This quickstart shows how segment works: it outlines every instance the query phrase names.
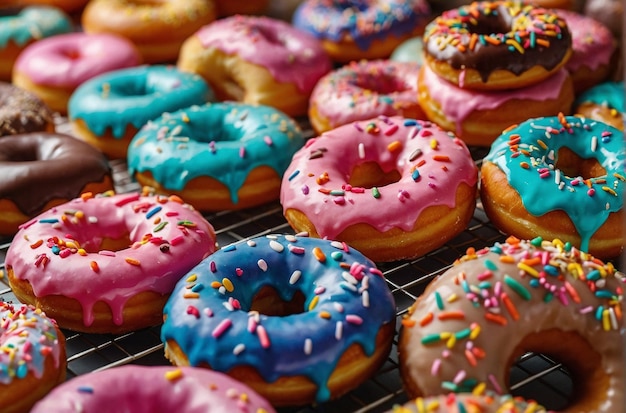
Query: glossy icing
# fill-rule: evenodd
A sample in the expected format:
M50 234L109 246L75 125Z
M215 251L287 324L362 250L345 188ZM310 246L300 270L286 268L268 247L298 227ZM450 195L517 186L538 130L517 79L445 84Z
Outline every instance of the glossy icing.
M335 238L341 231L352 224L364 222L381 232L394 228L412 230L416 220L424 209L432 205L455 206L457 186L463 183L473 187L477 181L477 169L466 146L462 141L429 122L398 117L380 117L371 120L354 122L324 133L308 141L306 146L295 154L291 164L285 173L281 189L281 202L283 210L295 209L304 213L313 224L321 237ZM378 164L384 172L397 171L401 174L400 181L376 188L353 188L348 182L354 166L370 161Z
M447 118L456 123L458 135L460 134L463 122L473 111L487 111L496 110L505 103L513 99L539 102L558 99L564 83L569 75L565 69L561 69L547 79L526 87L514 89L486 91L461 88L443 79L432 71L428 65L424 65L421 70L420 82L426 87L431 98L436 101Z
M24 305L16 305L0 302L0 383L9 384L16 380L23 379L29 374L33 374L37 378L42 378L47 356L53 358L55 367L59 367L61 363L66 361L60 359L61 351L60 344L54 322L39 310L33 307Z
M159 196L145 196L138 193L116 195L107 194L77 198L45 212L22 226L8 249L5 262L8 269L12 269L17 279L29 281L36 296L61 295L77 300L82 305L84 326L90 326L93 321L93 305L101 300L110 307L114 323L120 326L123 322L122 311L127 300L140 292L151 291L168 295L181 275L215 250L214 229L199 213L178 198ZM129 235L129 248L116 251L101 250L102 238L119 239Z
M446 11L426 26L424 36L425 52L436 60L448 63L455 69L473 68L479 72L483 82L487 82L489 75L494 71L499 69L506 70L518 75L539 64L550 71L563 61L571 47L571 37L564 20L558 17L553 11L512 1L480 1ZM494 28L501 28L500 33Z
M535 402L527 401L508 395L486 394L488 395L474 395L470 393L462 394L448 393L447 395L433 396L426 398L418 398L402 405L394 406L390 413L546 413L546 410Z
M237 193L252 170L263 165L271 167L280 177L289 164L292 155L304 145L304 138L299 127L292 119L275 109L267 106L226 102L194 106L171 113L167 113L157 119L146 124L131 141L128 151L128 168L131 176L138 172L150 171L154 177L163 187L174 190L182 190L191 179L202 176L208 176L221 182L229 188L233 204L238 202Z
M32 413L57 413L66 412L96 413L102 411L102 406L115 405L116 411L139 413L168 412L195 413L274 413L272 406L249 387L223 374L205 369L185 367L180 368L164 366L147 366L128 365L78 376L57 387L45 398L33 407Z
M97 75L119 69L136 66L140 63L141 57L135 47L127 39L111 34L88 34L81 32L58 35L45 39L28 46L19 56L13 68L25 75L35 84L74 88Z
M174 340L187 356L192 367L207 362L213 370L228 372L233 366L248 365L256 369L265 380L270 383L282 376L305 376L318 386L316 398L319 402L329 400L330 394L326 384L339 358L351 344L359 343L367 356L374 352L376 336L380 327L395 320L394 300L381 273L372 262L357 251L339 242L288 235L269 235L237 243L223 248L191 270L177 285L164 310L165 320L161 333L163 341ZM263 286L274 286L282 300L289 301L300 291L304 296L304 313L281 316L268 316L250 310L253 298ZM221 327L224 322L229 326L224 331Z
M404 63L387 60L376 60L364 61L352 62L324 76L317 84L311 95L310 102L314 105L319 116L327 120L332 128L359 120L367 120L380 115L390 116L401 115L403 108L417 105L417 77L419 68L418 64L409 62Z
M139 129L150 120L157 118L163 113L173 111L196 104L202 104L213 99L213 93L200 76L180 71L173 66L151 65L116 70L95 77L80 85L72 95L68 104L68 115L71 122L81 118L95 135L102 135L108 128L115 138L122 138L129 124Z
M595 391L593 381L589 384L591 397L598 400L598 405L589 410L580 410L571 405L563 411L621 412L624 406L622 365L624 324L621 318L623 307L624 274L617 271L611 263L605 263L558 241L551 242L538 238L527 242L511 238L505 242L477 251L470 250L447 271L430 283L423 294L409 310L409 314L403 321L399 348L401 373L427 396L450 392L493 391L500 394L506 393L511 354L522 339L530 335L556 329L577 334L585 340L601 355L599 361L601 371L610 376L606 389ZM559 352L567 350L568 342L553 350L552 357L559 360ZM581 385L577 380L594 380L589 377L577 377L573 382ZM531 347L524 347L528 351L536 351Z
M610 213L619 211L623 208L624 170L626 159L626 150L623 143L623 132L611 126L592 120L570 116L552 117L531 119L505 132L495 140L485 161L495 164L504 172L511 187L518 192L526 209L531 215L540 216L555 210L562 210L569 216L581 239L581 245L575 245L584 251L588 251L589 241L595 232L603 225ZM568 176L556 167L559 148L567 147L583 159L595 159L606 171L606 175L587 178Z
M622 113L626 112L625 102L624 104L625 96L624 82L620 81L621 82L605 82L588 89L577 97L574 103L574 107L586 102L594 103L602 106L606 106Z
M326 53L317 39L308 33L296 29L288 23L276 19L264 17L236 15L228 18L218 20L202 28L195 34L205 48L216 48L229 55L237 55L246 61L266 68L278 83L294 83L300 92L308 95L320 78L332 68L331 60Z
M293 25L297 28L313 34L316 38L339 41L348 36L361 50L367 50L373 40L382 40L390 36L401 36L413 32L415 28L426 23L430 17L430 8L427 2L420 0L387 0L382 5L379 1L369 0L364 1L348 0L306 0L295 10L293 18Z
M4 12L0 11L0 41L0 48L6 47L10 40L18 46L23 46L32 41L59 34L71 32L73 29L72 23L69 17L59 9L53 7L39 6L32 6L19 9L9 9Z
M37 96L32 93L8 83L0 82L0 137L8 135L41 131L48 129L50 125L54 125L53 113Z

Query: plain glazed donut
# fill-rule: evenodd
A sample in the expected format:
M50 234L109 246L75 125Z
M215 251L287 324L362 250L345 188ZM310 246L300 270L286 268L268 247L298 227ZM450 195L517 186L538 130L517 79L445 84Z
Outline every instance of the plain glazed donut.
M272 107L226 102L191 107L172 113L167 113L143 127L132 140L128 152L128 173L142 185L154 188L158 193L177 194L201 211L214 211L249 208L278 199L283 174L290 162L293 154L304 145L305 140L299 127L292 119Z
M8 135L20 134L34 132L54 132L55 126L52 112L49 107L42 102L37 96L25 90L4 82L0 82L0 137Z
M508 395L486 394L477 395L469 393L449 393L445 395L433 396L425 398L419 397L402 405L395 406L387 413L547 413L546 409L532 401L528 401Z
M587 90L577 97L574 103L575 114L603 122L623 131L624 129L624 120L626 109L624 100L625 96L624 81L618 82L606 82L598 85Z
M571 374L574 387L569 407L559 411L581 413L620 412L624 405L623 348L622 338L624 274L617 271L611 263L605 263L558 240L551 242L536 238L531 241L520 241L511 237L507 241L479 251L470 251L451 268L428 285L425 291L410 308L401 330L398 350L401 376L409 397L437 395L443 392L481 392L487 390L501 394L507 392L510 368L516 360L526 352L543 354L562 363Z
M555 12L514 1L479 1L444 12L425 28L424 38L425 61L436 74L462 88L475 89L507 89L523 87L547 78L564 66L572 53L570 33L564 20L558 16Z
M418 100L427 118L446 130L453 132L468 145L488 146L508 127L531 118L557 115L562 112L569 112L574 100L574 87L570 76L565 69L561 69L552 76L535 84L520 88L508 90L481 90L463 89L445 80L433 72L427 65L422 65L418 80Z
M116 410L137 413L171 412L188 413L196 412L261 413L274 413L272 406L247 386L223 374L204 369L184 367L150 366L125 365L76 377L55 388L49 395L35 406L30 413L76 413L76 406L80 406L80 413L95 413L102 412L102 406L115 406Z
M531 119L519 125L514 125L503 133L493 144L481 167L481 197L486 214L496 227L505 233L526 239L537 236L549 239L558 238L584 251L604 259L618 257L624 246L624 236L622 232L624 217L622 196L626 180L624 173L626 150L623 143L623 133L607 124L584 118L561 115L557 117Z
M66 372L65 338L53 320L49 319L41 310L25 305L16 305L0 302L0 409L5 413L19 413L28 412L33 405L47 394L51 389L65 380Z
M215 251L215 235L212 226L196 211L177 197L151 196L133 193L119 195L105 194L97 196L87 194L45 212L22 226L8 249L5 261L9 283L20 301L36 305L57 321L61 327L77 331L100 333L120 333L160 324L162 308L179 278L200 261Z
M199 74L210 84L219 100L233 100L251 104L260 104L274 107L291 116L298 116L307 114L309 96L317 81L332 68L330 59L317 40L307 33L302 32L282 21L265 17L244 16L239 15L219 20L202 28L186 40L181 50L177 65L180 70Z
M18 227L49 208L66 202L86 192L98 193L113 189L113 180L110 166L102 153L89 145L68 135L43 133L31 133L29 134L13 135L0 138L0 223L0 235L13 235L18 231Z
M181 46L186 39L203 26L215 20L216 14L214 3L210 0L162 0L156 1L134 0L93 0L88 3L83 12L81 19L84 31L88 33L113 33L125 37L134 43L140 52L144 62L148 64L172 62L176 61Z
M174 66L152 65L117 70L99 75L80 85L71 96L68 106L68 116L74 132L79 137L99 149L111 158L126 158L128 145L139 129L149 121L157 118L166 112L170 112L196 104L202 104L213 99L213 92L199 76L179 71Z
M368 0L364 1L344 0L306 0L294 11L293 24L296 28L310 33L320 40L324 48L334 61L344 63L364 59L387 59L398 45L408 38L421 35L427 22L430 18L430 8L426 0Z
M174 364L206 367L226 373L250 386L275 406L308 404L335 398L356 387L374 373L386 359L390 351L395 328L395 302L382 274L369 259L343 243L289 235L268 235L226 246L191 270L178 284L164 310L164 323L161 333L166 355Z
M86 81L98 75L115 70L136 66L141 63L141 57L133 44L124 38L111 34L95 34L91 35L80 32L54 36L37 42L26 47L15 62L12 79L14 85L30 91L37 95L52 109L64 115L67 113L67 105L71 95L77 87Z
M465 229L471 218L475 207L477 169L465 144L457 138L429 122L398 117L382 117L364 121L359 121L334 129L308 141L305 147L296 153L283 178L281 189L281 202L286 219L296 232L305 231L313 236L343 241L375 261L389 261L420 256L439 247Z
M364 61L353 62L331 72L323 77L316 85L311 95L309 107L309 120L315 132L319 134L354 121L371 119L381 115L388 116L402 116L408 118L423 119L425 115L417 100L417 77L419 69L419 64L406 62L396 62L388 60Z

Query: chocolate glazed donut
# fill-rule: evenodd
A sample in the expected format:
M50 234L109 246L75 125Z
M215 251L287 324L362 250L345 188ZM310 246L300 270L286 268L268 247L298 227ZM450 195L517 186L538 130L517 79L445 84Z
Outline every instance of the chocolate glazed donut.
M35 95L29 92L5 82L0 82L0 136L43 131L54 132L54 123L52 111Z

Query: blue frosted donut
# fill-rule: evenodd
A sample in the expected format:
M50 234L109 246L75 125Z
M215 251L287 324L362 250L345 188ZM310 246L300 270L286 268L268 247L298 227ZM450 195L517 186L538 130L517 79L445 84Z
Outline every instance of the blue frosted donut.
M624 81L618 82L604 82L593 87L580 94L574 102L575 112L591 119L599 120L622 130L624 129L624 118L626 115Z
M32 6L23 8L0 10L0 80L11 80L13 65L19 54L26 46L40 39L58 34L68 33L73 30L72 23L69 17L59 9L53 7L39 6Z
M200 76L180 71L174 66L155 65L136 67L109 72L90 79L78 87L72 95L68 104L68 116L77 135L113 158L125 158L128 144L131 139L144 124L166 112L170 112L196 104L202 104L213 99L213 92Z
M129 173L143 185L151 186L160 192L178 194L197 209L204 211L212 211L247 208L278 199L281 178L294 153L304 145L305 140L298 125L290 118L276 109L266 106L230 102L194 106L171 113L167 113L145 125L133 139L128 150Z
M250 386L276 406L302 404L329 400L357 386L375 372L388 355L395 326L395 303L382 274L368 258L340 242L289 235L268 235L226 246L203 261L179 281L164 310L164 323L161 334L167 357L175 364L208 367L228 374Z

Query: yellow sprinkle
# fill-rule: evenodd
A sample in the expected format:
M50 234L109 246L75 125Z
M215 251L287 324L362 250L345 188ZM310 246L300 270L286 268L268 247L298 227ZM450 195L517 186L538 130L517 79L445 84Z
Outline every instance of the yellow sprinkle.
M602 186L602 190L609 193L614 196L617 196L617 192L611 188L606 186Z
M169 381L175 381L183 377L183 373L181 369L174 369L176 370L167 371L165 374L165 378Z
M78 254L82 256L87 256L87 252L83 248L79 248L77 251Z
M611 326L609 310L607 309L602 311L602 324L603 328L605 331L609 331L611 330Z
M124 260L128 263L135 266L139 266L140 265L140 261L136 259L129 257L128 257Z
M475 340L480 333L481 331L481 329L479 325L476 325L471 331L470 336L469 336L471 340Z
M457 300L458 298L457 294L452 294L447 298L447 302L450 303L451 303Z
M187 277L186 282L195 282L197 279L197 274L194 273Z
M311 311L315 308L319 300L319 296L316 295L311 301L309 305L308 310Z
M539 272L537 270L530 266L526 264L520 262L517 266L519 269L525 272L534 277L538 277L539 276Z
M431 139L430 144L431 149L437 149L438 143L439 142L435 139Z
M514 47L520 54L524 54L524 50L518 42L513 39L507 39L505 43L509 45Z
M483 382L482 382L477 385L476 385L472 391L472 394L476 396L480 396L481 395L485 392L486 388L486 384Z
M542 140L538 139L537 142L544 150L548 148L548 147Z
M231 281L227 278L223 278L222 281L222 283L225 288L228 292L232 292L234 290L234 286Z
M456 336L453 334L452 333L446 343L447 348L453 348L456 343Z

